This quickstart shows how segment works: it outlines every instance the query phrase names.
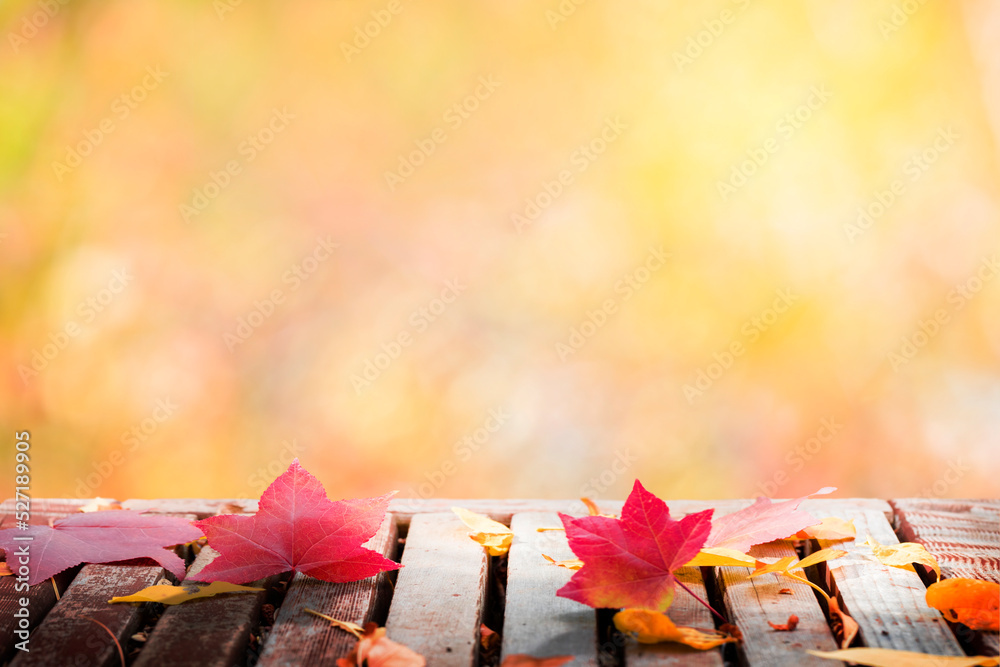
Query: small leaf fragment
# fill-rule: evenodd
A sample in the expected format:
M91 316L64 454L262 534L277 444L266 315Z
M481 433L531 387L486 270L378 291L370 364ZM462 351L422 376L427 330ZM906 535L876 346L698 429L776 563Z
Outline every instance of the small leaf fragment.
M984 656L964 657L943 656L879 648L852 648L828 652L810 650L806 653L822 658L849 662L870 667L995 667L999 664L997 658Z
M932 569L936 574L939 581L941 576L940 566L935 558L926 550L924 546L916 543L906 542L894 545L880 545L869 533L866 544L870 546L875 556L883 565L912 570L912 563L918 563Z
M182 585L178 586L159 584L145 588L131 595L114 597L108 603L137 602L156 602L167 605L175 605L199 598L212 597L219 594L243 592L258 592L266 589L238 585L220 581L216 581L204 586L192 585Z
M840 641L841 649L846 649L853 641L859 630L859 625L855 620L840 608L836 598L828 598L829 612L831 619L831 627L835 636Z
M936 582L927 588L926 599L928 605L940 611L948 621L962 623L971 629L996 632L1000 630L1000 584L976 579L956 578Z
M629 608L616 613L613 619L615 627L621 632L633 635L639 643L650 644L664 642L672 642L681 643L699 650L706 650L723 644L737 641L735 637L724 635L716 631L706 632L693 628L676 626L667 615L653 610L637 608Z
M545 554L541 555L552 564L561 567L572 570L580 570L583 566L583 561L578 559L557 560Z
M786 624L778 624L768 621L768 623L775 631L793 631L796 629L799 619L797 615L793 614L788 617Z
M348 657L337 659L336 663L337 667L425 667L426 663L424 657L404 645L388 639L385 628L380 628L374 623L368 623L364 628L363 634Z
M500 556L507 553L513 540L513 532L506 526L483 515L458 507L451 507L452 511L474 532L469 537L487 548L489 555L494 556Z

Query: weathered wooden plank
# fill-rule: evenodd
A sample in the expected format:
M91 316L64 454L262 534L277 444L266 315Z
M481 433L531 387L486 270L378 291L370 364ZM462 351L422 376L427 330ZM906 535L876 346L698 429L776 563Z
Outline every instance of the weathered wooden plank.
M369 621L382 622L388 609L393 573L382 573L376 577L354 582L333 584L297 573L291 583L273 627L265 642L257 667L281 667L312 664L332 664L337 658L347 656L357 640L349 633L331 626L327 621L304 612L305 607L338 619L363 625ZM376 534L364 545L390 558L394 557L397 544L397 533L393 517L389 514Z
M266 590L258 593L244 593L193 600L180 605L168 606L157 623L132 667L184 667L195 664L205 667L228 667L243 662L252 630L257 626L261 607L266 598ZM219 554L209 547L204 547L189 569L185 578L186 583L198 583L198 573ZM249 584L266 589L278 581L278 577L274 576Z
M502 523L509 524L513 515L520 512L565 513L576 515L586 514L586 507L577 499L443 499L395 498L390 502L389 511L395 515L398 527L408 526L414 514L429 513L445 513L456 505L487 516ZM257 508L257 500L233 498L219 499L130 499L122 502L123 508L173 514L179 513L194 514L201 518L216 514L223 505L234 504L242 508L243 512L254 513ZM752 502L751 500L669 500L668 504L673 515L677 517L710 508L716 508L718 514L730 513ZM839 503L848 503L867 510L883 512L889 520L892 516L892 508L884 500L870 499L839 499ZM620 514L623 501L614 500L598 500L597 504L603 513ZM805 500L803 507L821 515L824 503L833 502L824 498Z
M721 647L708 651L700 651L675 643L664 643L651 645L641 644L630 638L625 643L626 666L631 667L723 667L724 661ZM678 587L668 614L677 625L709 629L715 627L711 612L685 591ZM676 572L677 578L704 600L708 600L700 568L682 568Z
M885 566L875 559L869 546L864 544L867 533L883 545L899 543L896 535L881 513L865 511L846 506L832 508L832 515L854 520L858 537L855 541L837 543L835 547L848 551L848 556L828 562L828 584L842 597L844 610L858 622L860 639L867 646L954 656L964 655L961 648L938 612L928 607L925 601L926 588L917 573L898 568Z
M14 614L21 609L20 600L23 596L28 598L28 617L29 629L33 629L39 624L57 601L53 580L47 580L29 588L27 592L18 592L15 588L17 583L14 576L0 577L0 664L11 658L15 650L15 644L22 640L14 634L16 624ZM55 584L61 594L69 585L79 568L73 568L53 576Z
M428 664L437 667L468 667L477 663L479 632L485 598L488 564L485 549L469 538L469 529L452 513L443 514L419 514L412 519L402 558L403 567L399 574L386 626L388 638L408 646L425 657Z
M966 577L1000 582L1000 504L989 501L955 500L901 499L891 501L896 513L896 523L900 537L904 540L922 544L940 561L943 577Z
M562 525L557 515L549 513L517 513L510 522L516 538L509 552L507 575L505 616L502 637L502 655L525 654L541 657L575 655L574 667L597 667L597 627L595 610L577 602L556 596L556 591L568 582L574 572L554 565L544 558L543 553L557 560L574 559L563 531L538 533L538 528Z
M13 667L64 665L82 665L102 667L120 664L118 649L111 635L94 621L104 623L123 647L129 638L141 625L146 605L108 604L110 597L127 595L152 584L166 574L160 566L115 564L111 565L90 565L83 567L60 600L31 635L29 653L19 653L11 663Z
M809 650L833 651L838 646L829 627L826 617L811 587L784 576L772 573L750 578L750 569L738 567L715 567L717 581L722 593L728 616L743 634L744 640L737 647L743 663L752 666L804 666L827 667L831 665L843 664L811 656L804 651ZM754 547L750 552L755 558L771 561L796 554L790 543L773 543ZM779 624L785 623L792 614L799 617L797 629L790 632L780 632L772 629L767 621ZM783 589L791 590L791 595L779 593Z

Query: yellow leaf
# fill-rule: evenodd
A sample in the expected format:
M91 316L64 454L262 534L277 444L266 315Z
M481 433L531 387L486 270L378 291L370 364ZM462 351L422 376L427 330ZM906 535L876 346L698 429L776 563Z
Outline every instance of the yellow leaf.
M558 561L545 554L541 555L552 564L572 570L580 570L583 566L583 561L578 559L573 559Z
M452 511L474 532L469 537L487 548L489 555L494 556L500 556L507 553L512 542L513 533L508 527L485 516L459 507L452 507Z
M849 540L854 540L856 536L856 529L852 520L846 520L835 517L828 517L822 520L820 524L808 527L800 531L793 537L797 539L812 539L825 540L831 542L835 542Z
M800 561L796 558L792 556L785 557L774 563L769 563L758 562L755 571L748 576L753 577L768 573L789 574L792 570L802 569L826 561L845 556L848 552L842 550L832 549L822 549L808 556Z
M869 534L866 542L871 548L877 559L884 565L912 570L911 563L918 563L934 570L940 581L940 567L936 559L920 544L906 542L894 545L881 545Z
M696 649L706 650L723 644L738 641L734 638L717 632L706 633L691 627L677 627L667 615L652 610L636 608L629 608L616 613L613 620L616 627L620 632L633 634L640 643L652 644L666 641L681 643Z
M364 631L363 627L352 622L340 620L306 607L303 611L328 621L332 625L349 633L360 639L362 638Z
M156 602L167 605L174 605L198 598L211 597L218 594L239 592L262 591L266 589L243 586L221 581L217 581L204 586L186 585L188 586L156 585L145 588L132 595L111 598L108 603L133 602Z
M956 578L937 582L928 587L926 599L928 605L940 611L949 621L962 623L971 629L997 632L1000 628L1000 583L962 578Z
M971 657L959 657L943 656L878 648L853 648L827 652L808 650L809 654L826 659L846 661L871 667L995 667L999 664L996 657L975 656Z
M698 567L733 566L756 567L758 562L756 559L737 550L722 547L704 548L690 561L684 566L691 567Z

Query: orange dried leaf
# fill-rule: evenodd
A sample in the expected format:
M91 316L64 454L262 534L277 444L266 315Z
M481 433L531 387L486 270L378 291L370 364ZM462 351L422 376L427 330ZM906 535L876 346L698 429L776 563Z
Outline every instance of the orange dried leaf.
M956 578L933 583L927 590L926 599L928 605L940 611L949 621L962 623L974 630L1000 631L1000 584L996 583L972 579Z
M793 631L796 629L799 619L797 615L792 614L788 618L787 622L784 624L778 624L768 621L768 623L775 631Z
M13 576L13 573L10 569L6 562L0 562L0 576Z
M484 650L489 651L497 647L500 641L500 635L493 631L484 624L481 624L480 631L480 645Z
M859 630L859 625L853 618L841 610L836 598L828 598L829 612L831 619L831 627L835 636L838 640L842 649L846 649L853 641Z
M539 658L524 654L513 654L507 656L502 662L500 667L559 667L573 660L574 656L558 656L543 658Z
M369 623L365 626L363 634L350 654L345 658L339 658L336 663L337 667L426 667L426 661L422 656L405 646L387 638L386 629L377 627L375 623Z
M733 637L724 635L715 631L706 632L693 628L676 626L668 616L653 610L637 608L629 608L616 613L613 619L616 628L621 632L633 635L639 643L649 644L663 642L672 642L681 643L699 650L707 650L723 644L738 641Z
M578 559L571 559L558 561L551 557L545 554L541 554L544 558L554 565L571 570L580 570L583 566L583 561Z
M793 593L792 589L787 588L783 588L779 590L779 594L786 595L793 595Z

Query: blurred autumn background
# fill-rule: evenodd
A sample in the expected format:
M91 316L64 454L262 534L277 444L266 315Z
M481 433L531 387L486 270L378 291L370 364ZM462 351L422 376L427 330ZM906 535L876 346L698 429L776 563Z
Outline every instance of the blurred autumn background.
M846 495L994 496L1000 468L1000 310L997 131L1000 126L1000 11L989 2L724 0L707 3L501 2L162 2L10 1L0 6L0 35L0 417L12 461L15 431L30 430L34 497L255 496L296 454L336 498L398 490L405 496L623 498L636 476L663 497L790 496L834 484Z

